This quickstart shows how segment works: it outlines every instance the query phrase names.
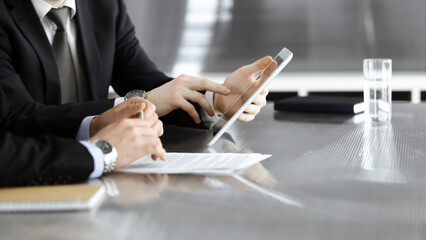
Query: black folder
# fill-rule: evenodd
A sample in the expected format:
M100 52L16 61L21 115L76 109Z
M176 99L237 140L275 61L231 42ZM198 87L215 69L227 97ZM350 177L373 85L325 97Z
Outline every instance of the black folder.
M292 97L276 101L274 104L274 109L279 111L300 112L332 113L336 113L355 114L363 112L363 99L356 97L327 96L309 96L305 97Z

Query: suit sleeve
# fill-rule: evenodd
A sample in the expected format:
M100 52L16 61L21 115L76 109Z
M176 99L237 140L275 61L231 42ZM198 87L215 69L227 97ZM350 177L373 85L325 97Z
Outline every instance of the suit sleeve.
M119 95L123 96L129 91L137 89L150 90L160 86L172 80L172 78L168 77L158 69L154 63L149 58L141 46L135 34L135 28L128 15L126 7L122 0L118 0L119 11L117 20L116 47L112 85L114 89ZM164 124L171 124L180 126L201 128L205 128L203 124L197 125L185 111L178 109L161 118ZM198 112L200 113L201 107L197 104L193 104Z
M47 135L41 135L41 133L50 133L74 138L78 128L80 119L67 119L57 122L58 119L19 117L17 119L11 111L11 107L9 101L0 87L0 186L52 184L66 183L84 180L88 178L94 167L93 159L87 149L75 140L65 139ZM9 131L10 130L19 134L19 136Z
M0 131L0 186L31 185L62 184L87 180L94 167L91 155L85 147L76 141L45 135L28 138L14 135L9 132Z
M78 130L82 121L83 117L35 117L19 116L13 113L11 109L11 105L6 95L0 86L0 129L10 131L18 135L23 136L31 136L39 134L48 134L68 138L75 139Z
M46 134L75 140L78 130L83 119L80 117L33 117L19 116L10 120L5 123L3 128L14 133L15 134L21 136L31 136L41 134Z
M12 47L7 36L7 34L0 25L0 84L10 100L14 104L13 108L14 112L22 115L41 116L69 116L82 117L92 115L97 115L113 107L114 101L113 99L108 99L85 102L86 103L70 103L59 105L48 105L35 101L28 92L15 68L14 62L14 58L20 56L13 56Z
M124 96L128 91L136 89L149 90L156 88L173 79L168 77L162 72L158 70L156 66L149 58L141 46L135 34L135 28L128 15L126 7L122 0L118 0L118 10L116 22L116 34L115 51L113 77L111 85L119 95Z

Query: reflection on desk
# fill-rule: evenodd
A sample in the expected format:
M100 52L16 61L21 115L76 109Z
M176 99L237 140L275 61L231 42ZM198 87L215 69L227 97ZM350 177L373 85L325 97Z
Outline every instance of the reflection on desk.
M122 173L113 173L103 177L102 179L113 202L128 205L146 203L159 199L164 191L174 191L186 193L201 191L210 191L220 189L236 188L253 192L257 190L240 180L241 177L255 184L271 190L276 185L276 181L272 175L263 167L261 162L253 165L240 174L227 176L213 176L182 174L144 174Z

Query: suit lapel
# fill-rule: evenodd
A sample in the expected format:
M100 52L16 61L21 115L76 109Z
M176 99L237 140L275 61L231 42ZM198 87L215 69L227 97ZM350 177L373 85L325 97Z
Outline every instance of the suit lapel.
M89 1L85 0L77 0L76 3L77 8L77 12L75 16L77 21L78 35L79 39L81 42L81 47L80 51L84 59L83 63L87 78L88 82L89 90L91 97L94 100L100 99L100 94L96 93L96 89L102 89L97 86L97 80L99 79L100 63L100 58L96 41L92 22L90 17L91 13L88 4Z
M45 94L45 104L57 104L61 103L61 100L59 76L58 70L52 50L46 35L39 19L30 0L7 0L10 5L15 6L10 12L11 16L18 27L27 39L39 57L45 73Z

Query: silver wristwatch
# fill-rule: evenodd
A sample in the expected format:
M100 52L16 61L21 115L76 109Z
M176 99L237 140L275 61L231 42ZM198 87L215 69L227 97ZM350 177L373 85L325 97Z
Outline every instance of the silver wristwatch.
M147 93L143 90L133 90L129 92L124 96L124 100L127 100L133 97L140 97L144 99L147 99Z
M104 155L104 171L102 172L107 173L113 171L115 166L118 155L116 149L107 141L103 139L100 138L96 138L89 141L93 143L93 144L99 148L100 148Z

